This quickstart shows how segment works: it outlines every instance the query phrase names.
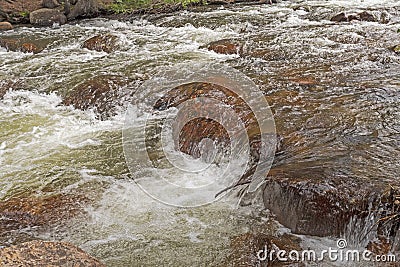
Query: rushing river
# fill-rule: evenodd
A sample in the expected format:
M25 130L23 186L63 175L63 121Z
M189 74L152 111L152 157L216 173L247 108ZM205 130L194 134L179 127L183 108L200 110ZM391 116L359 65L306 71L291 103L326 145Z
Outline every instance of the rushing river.
M24 82L25 90L8 92L0 102L0 200L25 194L47 195L57 192L90 195L94 201L86 206L87 215L67 223L69 227L37 232L33 229L21 229L31 235L50 240L62 240L72 242L110 266L226 266L232 237L249 232L263 232L267 234L284 231L262 208L262 201L256 201L252 206L238 207L235 195L214 204L194 209L180 209L161 204L144 194L133 181L124 158L121 140L125 111L122 107L116 115L104 120L98 120L93 110L83 111L61 105L62 98L77 84L97 75L112 74L127 76L140 81L152 77L162 65L166 67L185 62L221 63L236 68L252 79L266 95L275 117L277 133L290 141L276 158L276 165L294 172L301 172L320 180L327 176L378 183L390 183L399 177L400 161L400 56L387 49L400 43L400 5L397 1L349 0L345 1L289 1L271 5L208 7L200 12L184 11L168 15L151 16L126 22L103 19L93 19L51 28L37 28L21 27L0 35L39 39L50 45L39 54L27 54L0 49L0 79L18 79ZM101 33L111 33L119 37L121 49L110 54L82 49L81 45L86 39ZM211 42L231 37L243 43L248 55L221 55L201 47ZM363 22L337 23L329 21L332 16L343 11L360 12L365 10L377 16L378 22Z

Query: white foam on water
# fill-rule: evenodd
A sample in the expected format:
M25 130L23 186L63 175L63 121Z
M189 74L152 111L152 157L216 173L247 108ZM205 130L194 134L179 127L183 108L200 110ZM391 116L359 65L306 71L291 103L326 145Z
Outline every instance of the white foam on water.
M18 171L29 171L35 166L34 162L51 160L52 155L63 150L74 149L92 146L99 146L102 142L99 137L103 131L114 131L122 128L123 122L123 115L116 116L106 121L102 121L95 119L96 114L89 110L85 112L60 105L61 99L59 96L53 93L49 94L26 91L11 91L6 94L0 104L0 115L3 126L1 130L3 136L1 148L0 159L2 166L0 174L0 179L5 175L14 173Z

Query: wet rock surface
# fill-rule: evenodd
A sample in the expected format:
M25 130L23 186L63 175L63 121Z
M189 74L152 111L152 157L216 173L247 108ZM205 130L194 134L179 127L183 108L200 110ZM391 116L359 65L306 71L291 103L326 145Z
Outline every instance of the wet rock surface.
M71 105L75 108L85 110L93 108L100 118L105 118L116 113L116 108L125 101L134 92L129 89L124 90L125 86L131 81L127 78L115 75L104 75L92 78L79 84L69 92L62 102L65 105Z
M222 39L224 40L220 40L213 42L209 43L205 48L220 54L241 54L243 49L242 45L239 41L231 39Z
M351 217L363 209L357 210L355 203L366 209L366 203L361 199L346 199L345 193L327 183L315 184L312 179L302 178L295 178L282 174L274 174L275 170L272 169L264 189L264 205L273 212L281 223L292 230L293 233L314 235L321 236L327 236L331 235L338 236L342 234Z
M13 29L13 25L12 27L11 23L7 22L0 22L0 31L12 30Z
M1 81L0 82L0 101L8 91L13 90L19 90L24 88L24 83L20 80L14 80L9 79Z
M118 49L118 37L114 35L110 34L105 34L107 35L98 35L91 38L87 40L83 43L82 47L87 49L96 51L101 52L105 52L110 53Z
M37 42L36 40L32 40L28 38L20 37L8 37L6 38L0 38L0 46L6 48L8 52L9 51L18 52L28 53L32 53L36 54L39 53L44 50L47 44L42 42Z
M254 159L258 160L257 148L260 141L260 129L255 117L249 106L234 92L219 85L207 83L190 83L178 87L171 90L154 105L155 110L162 110L178 106L188 100L202 97L215 99L223 103L232 108L242 121L247 132L251 148L250 152ZM236 123L235 118L230 119L224 116L220 109L216 109L211 106L209 108L200 101L193 109L199 111L198 115L192 114L187 114L188 117L194 115L197 119L188 120L182 116L181 120L187 122L181 129L177 136L179 135L179 144L175 144L178 149L183 152L198 158L200 154L201 140L208 138L212 140L223 149L230 144L230 139L226 129L227 125L230 130L234 130ZM207 117L201 114L203 109L209 111ZM217 118L220 117L222 118L218 121L208 118ZM220 125L223 121L224 126ZM229 125L233 126L230 129Z
M266 181L263 198L265 206L273 212L281 223L291 229L293 233L320 236L340 236L344 234L351 221L359 221L359 227L367 227L365 231L382 234L393 242L399 225L395 220L380 224L378 220L392 216L393 204L395 200L388 200L386 194L389 185L377 183L367 185L357 179L334 177L326 178L324 172L328 170L321 170L319 178L315 170L307 168L290 170L290 166L283 166L271 169ZM375 216L376 225L364 225L365 220L370 213L374 213L374 210L381 210Z
M32 241L15 246L0 249L0 262L1 266L9 267L20 266L77 266L100 267L106 266L81 249L73 245L66 242Z
M374 15L366 11L362 11L364 12L356 13L350 13L348 14L344 12L340 13L336 15L331 18L331 21L338 22L348 22L354 20L364 21L373 22L377 22L378 20Z
M41 8L43 9L36 10L30 13L30 22L32 25L41 26L54 26L52 25L57 24L61 25L66 23L67 19L65 15L57 10L48 8Z
M54 227L61 226L74 217L84 213L83 208L88 201L86 197L66 194L58 194L44 197L16 197L0 202L0 240L3 245L11 245L35 239L35 233L39 231ZM25 231L20 230L25 229Z

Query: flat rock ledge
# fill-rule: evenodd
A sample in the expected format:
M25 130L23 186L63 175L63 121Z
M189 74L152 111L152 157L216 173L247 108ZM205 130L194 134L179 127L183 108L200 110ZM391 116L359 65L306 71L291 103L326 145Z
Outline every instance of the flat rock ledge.
M278 221L290 229L292 233L319 236L333 236L340 237L350 233L354 227L362 228L356 238L360 240L369 239L371 244L371 237L363 236L363 232L376 237L387 240L390 244L394 244L396 239L400 238L399 222L393 218L397 218L400 213L400 203L397 198L399 194L399 186L392 184L378 184L349 178L343 179L336 177L318 179L317 175L312 176L300 170L293 173L282 168L271 169L263 190L263 197L264 205L275 214ZM396 252L399 248L392 247ZM374 222L372 226L370 220Z
M26 242L16 246L13 246L0 249L0 265L5 267L26 266L74 266L97 267L105 267L105 265L78 247L66 242L59 242L39 241Z

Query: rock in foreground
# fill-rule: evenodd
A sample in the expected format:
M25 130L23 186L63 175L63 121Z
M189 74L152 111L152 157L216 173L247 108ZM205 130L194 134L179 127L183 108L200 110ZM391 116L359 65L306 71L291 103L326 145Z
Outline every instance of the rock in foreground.
M97 267L104 267L106 266L81 249L71 244L64 242L31 241L15 246L0 249L0 265L5 267L26 266L74 266Z

